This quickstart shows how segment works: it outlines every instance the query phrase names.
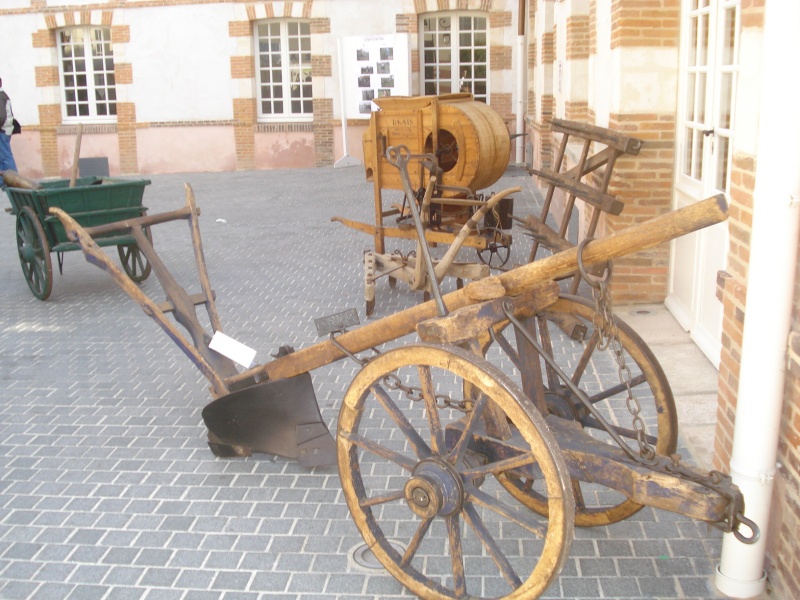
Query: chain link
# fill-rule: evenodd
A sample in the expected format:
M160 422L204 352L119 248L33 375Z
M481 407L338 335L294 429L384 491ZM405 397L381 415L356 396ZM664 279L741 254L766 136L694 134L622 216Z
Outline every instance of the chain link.
M405 385L395 373L387 373L381 380L388 389L402 391L408 399L414 402L419 402L424 400L422 388ZM467 413L471 410L473 402L466 400L453 401L447 394L435 394L435 400L437 408L442 409L452 408L462 412Z
M641 414L641 406L632 389L632 373L626 362L622 345L619 338L619 331L614 317L612 301L608 286L611 270L610 265L606 270L607 276L602 279L595 281L597 287L591 286L596 309L593 318L593 323L599 334L598 349L602 351L611 348L616 363L619 380L626 388L626 407L632 418L632 425L636 435L640 455L647 460L651 460L656 456L656 451L646 438L646 426Z

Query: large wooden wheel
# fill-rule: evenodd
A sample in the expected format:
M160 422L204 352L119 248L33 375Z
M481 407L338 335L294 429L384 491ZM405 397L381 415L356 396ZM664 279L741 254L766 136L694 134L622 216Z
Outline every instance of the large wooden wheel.
M125 272L132 281L139 283L147 279L151 272L151 267L147 259L135 242L134 244L122 245L117 246L119 258ZM146 238L152 242L151 232L149 227L143 227Z
M565 373L568 378L587 395L592 404L605 418L624 441L638 454L639 445L628 403L627 386L621 380L629 382L647 433L646 441L661 455L671 455L676 449L678 436L677 415L673 396L667 379L655 356L638 334L622 320L615 318L624 366L622 370L612 347L601 349L598 344L599 334L594 325L595 304L582 298L563 295L553 305L533 318L525 320L528 330ZM614 443L595 418L581 403L562 377L533 352L529 344L517 336L515 349L526 348L521 354L532 358L539 368L529 370L522 377L522 386L528 396L534 398L543 391L547 412L580 423L586 433ZM626 519L643 507L621 494L603 487L572 480L577 510L575 522L579 526L595 526L611 524ZM548 510L547 497L540 483L531 478L503 474L499 480L518 500L539 514L546 515ZM500 354L494 344L487 352Z
M511 379L481 358L454 346L415 345L393 349L371 360L355 378L346 393L339 417L337 443L340 478L349 510L365 542L385 568L408 589L421 598L537 598L557 576L572 544L574 507L567 468L552 434L535 408ZM497 481L498 475L511 469L530 469L545 486L549 519L544 520L524 508ZM503 442L490 432L490 413L503 430L508 423L513 436ZM463 398L463 389L471 389L470 398ZM464 413L450 406L470 407Z
M47 300L52 290L53 276L49 245L46 238L44 230L35 212L29 207L25 206L21 208L17 214L16 225L16 235L19 261L26 281L33 295L41 300Z

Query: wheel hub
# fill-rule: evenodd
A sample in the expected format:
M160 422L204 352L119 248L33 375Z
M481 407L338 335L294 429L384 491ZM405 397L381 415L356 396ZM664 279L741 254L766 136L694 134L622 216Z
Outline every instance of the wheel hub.
M583 405L576 402L571 399L570 395L551 391L546 391L545 398L549 413L567 420L581 422L587 411Z
M459 474L446 462L435 459L427 459L420 462L414 470L412 476L405 484L404 493L405 499L411 511L423 518L431 518L435 516L449 516L460 510L463 502L464 491Z
M29 244L23 244L20 248L20 256L24 261L29 263L33 261L35 257L35 250L33 246Z

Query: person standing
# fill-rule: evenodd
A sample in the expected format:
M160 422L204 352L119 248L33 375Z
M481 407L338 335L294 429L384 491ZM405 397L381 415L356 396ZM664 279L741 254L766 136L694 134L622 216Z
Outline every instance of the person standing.
M14 118L12 110L10 98L4 90L2 84L2 78L0 78L0 171L10 170L17 171L17 168L11 148L10 142L13 131L13 126Z

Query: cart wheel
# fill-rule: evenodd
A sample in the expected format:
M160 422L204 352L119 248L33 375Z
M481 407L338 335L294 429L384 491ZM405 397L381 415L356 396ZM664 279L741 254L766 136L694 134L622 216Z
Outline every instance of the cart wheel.
M45 300L51 295L53 278L49 244L46 239L44 230L34 211L29 207L25 206L17 213L16 231L18 254L24 277L33 295L41 300Z
M476 249L479 258L482 263L488 265L490 268L499 269L506 265L510 257L510 245L500 244L494 242L490 242L486 249Z
M124 270L130 279L135 282L139 283L147 279L151 272L151 266L145 256L136 244L130 244L117 246L119 257ZM149 226L144 228L146 237L153 243Z
M543 347L572 380L585 392L595 406L637 453L639 448L627 402L627 388L620 380L619 365L611 348L598 349L598 336L593 324L595 313L594 304L582 298L563 295L550 307L528 322L536 321L532 333ZM615 318L625 363L630 371L631 389L641 408L641 415L645 422L648 441L660 455L671 455L677 447L678 427L674 399L666 376L651 350L631 327ZM643 507L622 494L604 487L573 480L572 484L577 510L575 525L588 527L611 524L626 519ZM542 366L546 402L550 413L580 423L586 432L610 443L615 443L551 368ZM518 500L539 514L546 515L548 510L546 494L541 491L540 483L532 479L513 475L502 475L499 480ZM527 394L533 397L533 384L529 378L527 384L522 384Z
M397 286L397 278L390 276L388 278L389 285L391 289L395 289Z
M367 317L371 317L374 313L376 301L373 299L371 300L366 300L365 303L365 313Z
M481 358L457 347L419 344L397 348L373 358L354 378L345 396L338 420L337 448L340 478L349 510L368 547L387 570L419 598L537 598L557 576L572 544L574 507L567 468L558 447L543 418L510 378ZM549 518L545 520L520 507L517 500L497 483L496 477L510 468L535 470L544 484ZM505 444L486 432L486 413L499 412L500 423L510 423L515 436ZM461 400L465 386L475 391L468 400Z

